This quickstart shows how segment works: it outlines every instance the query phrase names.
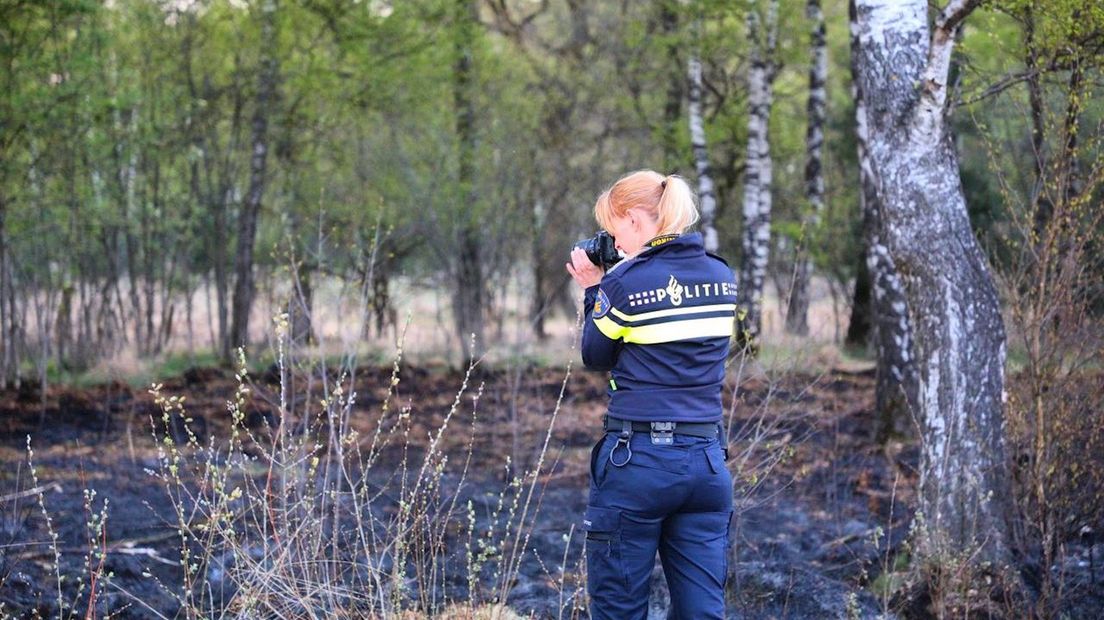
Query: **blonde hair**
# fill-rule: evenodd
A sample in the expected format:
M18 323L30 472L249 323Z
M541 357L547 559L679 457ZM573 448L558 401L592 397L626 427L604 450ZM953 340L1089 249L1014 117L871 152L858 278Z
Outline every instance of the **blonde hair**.
M612 220L616 217L624 217L630 209L640 209L649 214L658 225L660 234L680 234L698 221L699 217L694 195L687 183L678 175L664 176L652 170L642 170L626 174L599 196L594 208L596 220L605 231L611 231Z

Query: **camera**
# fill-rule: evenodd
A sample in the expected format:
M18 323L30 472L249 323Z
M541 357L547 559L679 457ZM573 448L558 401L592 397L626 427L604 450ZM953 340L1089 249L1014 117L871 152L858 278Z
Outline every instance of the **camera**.
M604 231L599 231L595 236L575 243L574 247L583 249L589 259L592 263L605 269L608 269L620 261L621 257L615 247L615 238Z

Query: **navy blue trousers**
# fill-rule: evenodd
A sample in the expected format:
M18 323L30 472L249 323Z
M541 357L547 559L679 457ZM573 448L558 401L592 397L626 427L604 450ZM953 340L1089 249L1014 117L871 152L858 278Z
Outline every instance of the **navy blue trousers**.
M732 479L724 464L723 448L718 440L675 434L674 446L653 446L648 432L636 432L630 441L631 457L624 443L618 444L616 433L608 433L592 450L589 500L583 524L586 534L587 585L590 598L590 612L592 620L631 620L647 618L651 574L658 551L671 595L670 620L724 619L725 615L724 588L727 574L728 534L732 511Z

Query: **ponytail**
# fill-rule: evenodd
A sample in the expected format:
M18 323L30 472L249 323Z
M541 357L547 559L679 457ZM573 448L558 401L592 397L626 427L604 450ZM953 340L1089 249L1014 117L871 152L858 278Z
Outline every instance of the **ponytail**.
M693 192L682 177L675 175L670 175L661 182L662 192L657 208L657 220L660 234L680 234L699 220L699 214L695 202Z

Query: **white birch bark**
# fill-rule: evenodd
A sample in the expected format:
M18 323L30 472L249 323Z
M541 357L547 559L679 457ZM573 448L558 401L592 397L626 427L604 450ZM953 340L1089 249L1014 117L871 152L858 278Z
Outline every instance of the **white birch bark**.
M747 17L748 37L752 47L748 78L748 137L743 209L743 256L737 302L747 311L746 328L752 341L757 338L761 330L761 314L763 287L769 254L771 207L772 167L769 137L769 121L773 96L772 86L776 70L774 59L777 35L778 0L767 0L767 12L765 24L761 24L757 7L751 7Z
M864 257L872 294L870 306L873 322L875 347L877 352L876 395L877 428L873 430L879 441L911 433L914 427L911 419L910 404L916 402L919 381L916 366L911 357L912 338L907 311L907 301L902 283L879 230L883 209L875 182L868 144L870 139L866 119L866 101L862 91L853 80L852 87L856 110L856 141L860 175L860 209L863 217ZM855 63L858 58L858 28L852 11L851 31L852 71L857 74Z
M809 93L807 103L807 120L805 182L806 211L803 221L803 234L798 243L794 277L786 315L786 328L788 332L801 335L808 334L809 281L812 271L812 262L809 250L809 240L819 226L824 206L824 182L822 168L822 151L827 102L826 86L827 72L827 55L824 14L819 0L807 0L806 9L807 17L811 24L810 50L812 60L809 73Z
M700 61L697 56L691 56L688 65L689 85L688 110L691 145L698 177L698 191L701 219L701 228L704 240L705 250L716 253L718 247L718 238L715 226L716 208L716 195L713 182L702 115L702 69Z
M1009 560L1007 533L1009 491L1002 438L1005 336L997 295L984 257L969 225L955 153L945 122L947 75L956 31L977 0L952 0L937 17L934 29L928 27L928 4L923 0L855 0L855 81L866 102L858 122L865 123L871 178L883 211L876 227L887 256L900 276L913 337L911 348L918 367L918 391L914 403L922 439L920 495L916 549L922 557L964 552L974 561L1000 567Z

